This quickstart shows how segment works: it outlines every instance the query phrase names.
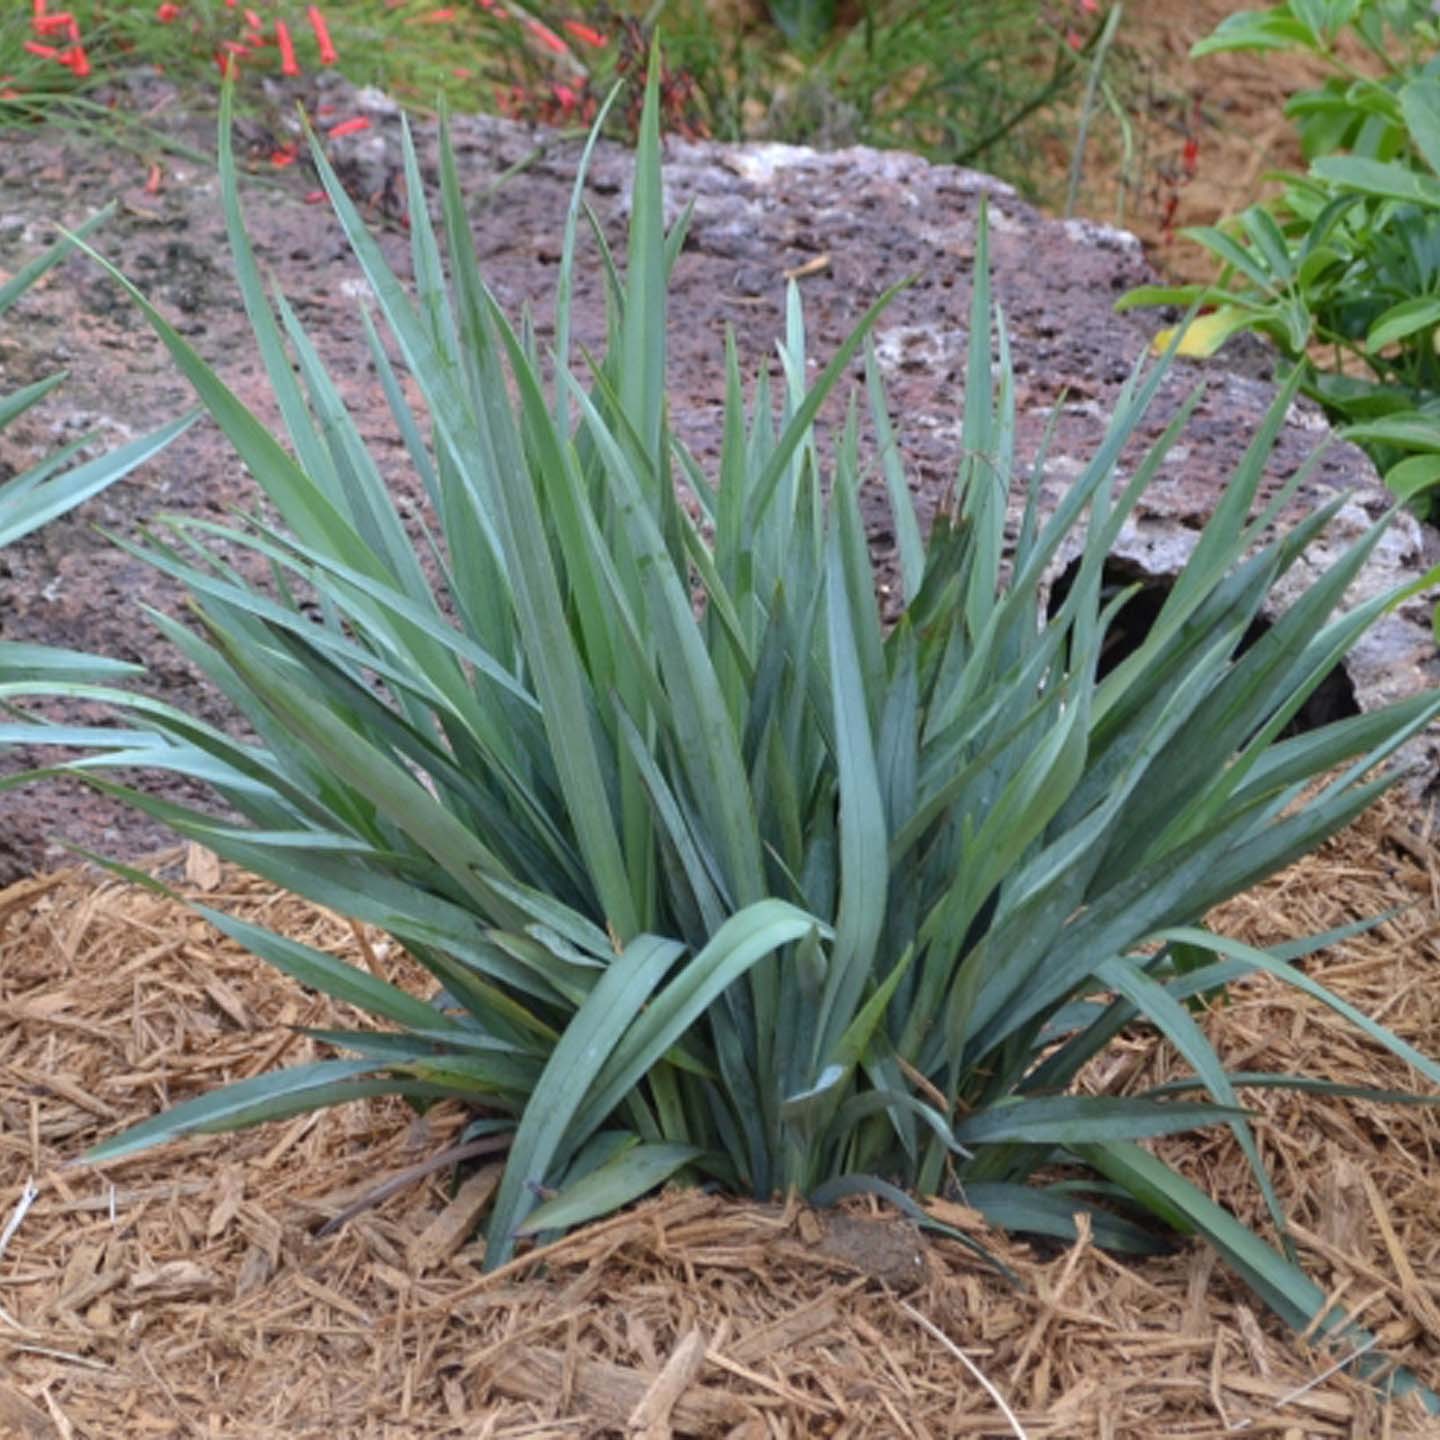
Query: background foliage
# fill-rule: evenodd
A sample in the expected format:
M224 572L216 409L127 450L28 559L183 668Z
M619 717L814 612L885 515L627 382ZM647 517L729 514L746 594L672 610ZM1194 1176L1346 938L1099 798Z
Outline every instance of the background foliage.
M1297 126L1308 172L1282 175L1277 198L1250 206L1233 223L1185 232L1212 252L1222 267L1215 285L1144 287L1127 295L1123 304L1175 303L1211 307L1191 328L1185 347L1190 353L1212 354L1237 330L1259 331L1272 340L1298 374L1302 388L1322 403L1345 435L1369 449L1392 491L1427 514L1440 487L1440 366L1435 349L1440 322L1440 35L1431 6L1405 0L1293 0L1266 11L1236 13L1194 49L1199 56L1236 51L1301 51L1322 60L1333 73L1323 86L1292 95L1284 108Z

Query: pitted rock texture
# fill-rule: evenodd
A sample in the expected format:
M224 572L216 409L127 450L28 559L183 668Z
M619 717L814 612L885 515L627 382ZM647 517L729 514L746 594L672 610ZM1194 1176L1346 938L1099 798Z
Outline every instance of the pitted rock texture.
M673 216L689 200L695 213L670 296L671 405L676 427L704 462L719 455L725 330L734 329L746 372L770 361L783 326L787 272L799 272L814 374L886 286L909 280L874 331L902 452L923 522L944 502L957 465L977 213L988 199L994 288L1011 332L1018 418L1016 499L1053 408L1060 407L1041 487L1052 506L1099 447L1120 390L1159 320L1115 315L1113 300L1152 275L1134 236L1086 221L1050 222L995 179L897 153L667 143L667 204ZM146 291L249 405L279 429L231 271L215 173L188 161L170 163L159 195L144 192L145 166L133 155L44 129L8 137L0 153L0 270L11 271L49 239L54 221L73 225L115 194L123 207L95 243ZM138 476L0 555L0 634L144 661L150 690L216 723L234 724L225 704L153 631L138 602L179 614L182 598L166 580L98 535L97 525L128 535L161 511L214 516L256 502L255 489L216 428L204 421ZM174 416L191 398L138 312L85 257L76 255L0 323L0 390L65 366L72 376L58 397L0 436L0 480L73 435L93 431L110 444ZM328 206L305 201L314 176L270 169L267 158L286 123L242 122L237 143L263 181L246 188L250 233L261 262L291 299L408 511L419 497L369 363L356 310L368 293ZM1162 581L1181 565L1273 397L1265 350L1252 345L1239 370L1177 362L1121 466L1128 474L1193 386L1201 391L1194 416L1118 543L1129 573ZM459 118L453 125L484 274L507 310L532 305L542 344L553 334L549 308L579 146L496 118ZM61 854L46 835L128 856L167 843L166 832L75 787L42 786L0 798L0 880ZM386 98L325 76L308 101L370 118L372 129L331 145L345 184L372 216L389 262L408 275L398 111ZM1433 596L1417 597L1377 624L1347 664L1362 709L1434 684L1440 669L1428 622ZM1318 562L1342 548L1388 507L1388 498L1359 450L1332 442L1297 489L1289 519L1350 492ZM1353 601L1424 573L1427 539L1420 525L1399 515L1349 598ZM632 161L620 146L600 145L585 193L613 247L623 246ZM1266 474L1269 496L1330 436L1319 411L1302 401L1291 407ZM603 343L603 297L593 243L586 243L577 278L577 343ZM866 499L872 544L884 565L894 567L889 515L879 486ZM176 139L213 148L213 119L159 110ZM434 127L415 125L427 186L436 183ZM1422 788L1435 773L1435 741L1413 750ZM0 760L9 769L44 757L14 752Z

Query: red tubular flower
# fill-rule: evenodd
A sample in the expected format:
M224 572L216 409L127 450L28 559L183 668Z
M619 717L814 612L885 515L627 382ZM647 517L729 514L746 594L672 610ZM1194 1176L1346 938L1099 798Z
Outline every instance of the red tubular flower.
M328 132L328 138L333 139L360 132L371 128L371 122L363 116L358 116L341 122L333 127Z
M33 0L33 7L32 11L34 19L39 20L45 19L46 14L46 0Z
M1080 32L1072 28L1067 32L1066 41L1070 48L1074 51L1080 51L1083 47L1084 42L1083 37Z
M428 12L423 15L412 18L409 23L422 24L436 24L448 22L454 18L455 12L453 8L443 8Z
M179 4L173 3L169 0L165 0L157 7L156 18L162 23L171 23L182 15L182 8Z
M288 26L284 21L276 20L275 25L275 37L281 56L281 74L288 77L300 76L301 71L296 58L293 42Z
M307 193L304 198L304 203L309 204L317 204L322 202L325 198L325 191L318 189Z
M1199 145L1197 139L1193 136L1187 138L1184 144L1182 155L1182 167L1187 177L1194 177L1198 170Z
M337 62L338 55L332 42L326 21L318 6L312 4L307 11L308 18L316 37L320 53L320 64L331 65Z
M562 40L551 30L537 19L532 17L526 20L526 26L545 47L556 53L562 54L567 53L567 48Z
M608 37L592 27L579 21L571 20L565 20L562 27L571 35L585 44L595 48L604 48L608 43Z
M563 114L568 114L576 108L579 98L574 90L563 84L555 84L552 88L553 94Z
M277 147L270 157L272 165L278 168L282 168L295 163L298 157L298 145L294 144Z
M161 166L157 163L152 163L144 187L145 193L154 194L159 192L161 180Z
M263 24L257 12L252 9L247 8L244 12L244 18L247 25L251 30L259 31L263 30Z
M77 78L86 78L91 72L91 67L86 53L82 45L74 44L58 57L59 62L69 67Z
M57 31L73 31L78 28L75 23L73 15L69 12L57 12L57 13L36 16L33 21L33 28L38 35L47 36Z
M60 53L56 47L46 45L31 40L22 41L22 48L28 52L41 58L52 59L58 59Z

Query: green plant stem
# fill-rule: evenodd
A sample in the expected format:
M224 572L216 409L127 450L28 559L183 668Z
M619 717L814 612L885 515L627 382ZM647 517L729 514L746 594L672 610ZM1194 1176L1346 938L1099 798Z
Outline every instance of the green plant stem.
M1123 14L1123 4L1116 3L1109 13L1101 33L1087 78L1075 145L1073 149L1068 178L1064 215L1066 219L1073 217L1083 170L1083 162L1090 124L1095 106L1096 95L1108 51Z

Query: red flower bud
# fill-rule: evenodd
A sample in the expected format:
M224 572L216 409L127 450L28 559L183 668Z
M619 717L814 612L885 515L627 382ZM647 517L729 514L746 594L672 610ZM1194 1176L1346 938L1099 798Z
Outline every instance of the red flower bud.
M307 15L316 37L320 53L319 57L322 65L331 65L337 62L338 55L332 42L326 21L318 6L312 4L307 11Z
M301 72L296 56L288 25L284 21L276 20L275 25L275 36L281 58L281 74L288 77L299 76Z
M567 53L567 48L562 40L551 30L540 21L532 17L526 20L526 26L545 47L556 53L562 54Z
M562 27L573 37L594 48L604 48L608 43L608 37L592 27L579 21L573 20L565 20Z

